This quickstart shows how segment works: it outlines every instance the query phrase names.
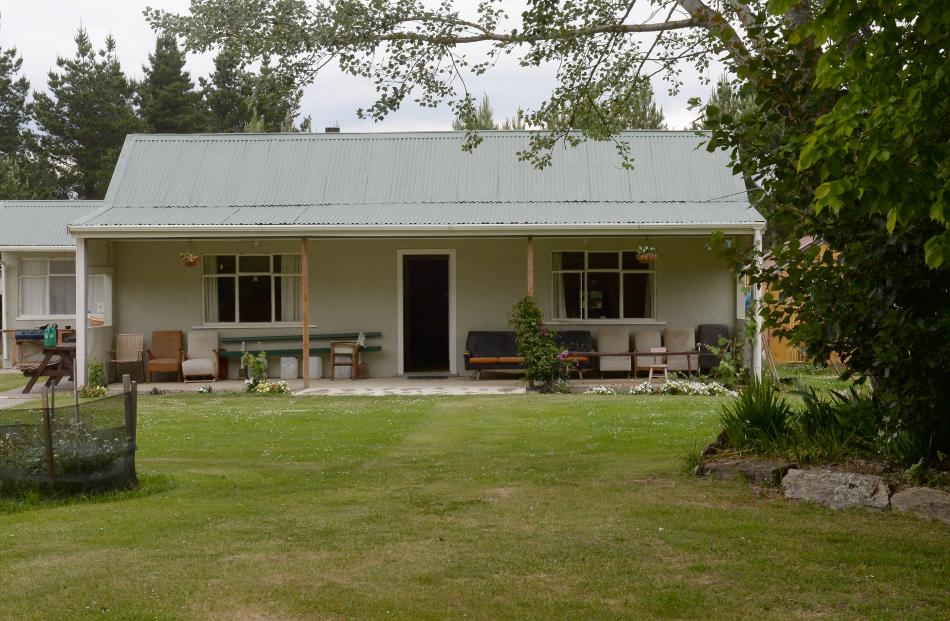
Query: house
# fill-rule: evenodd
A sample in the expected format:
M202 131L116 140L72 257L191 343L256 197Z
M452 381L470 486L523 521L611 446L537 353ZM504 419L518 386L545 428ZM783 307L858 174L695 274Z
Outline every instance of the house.
M15 337L16 331L42 327L52 322L63 328L76 326L75 285L75 242L66 229L69 223L89 214L102 205L100 201L62 200L0 201L0 314L0 326L3 330L0 345L3 352L2 367L13 367L19 357L27 361L36 357L36 347L18 346ZM104 306L101 297L102 277L90 276L90 309L95 311L98 305Z
M366 355L371 376L396 376L416 371L462 373L466 336L470 330L507 330L509 310L519 298L531 293L556 327L597 330L618 325L634 330L716 323L735 325L744 312L735 276L706 245L711 232L720 230L740 244L760 244L765 221L749 204L742 179L730 173L727 154L706 152L696 131L628 131L617 138L629 144L635 168L624 168L612 141L556 148L550 166L540 172L517 157L529 144L530 132L483 132L481 145L471 153L463 151L464 133L132 135L127 138L102 207L69 226L77 248L77 299L89 300L92 274L110 275L109 325L79 327L78 356L102 360L114 333L215 330L225 350L306 348L314 334L372 333L375 351ZM656 263L639 263L635 252L642 244L656 247ZM183 265L181 253L200 256L197 267Z

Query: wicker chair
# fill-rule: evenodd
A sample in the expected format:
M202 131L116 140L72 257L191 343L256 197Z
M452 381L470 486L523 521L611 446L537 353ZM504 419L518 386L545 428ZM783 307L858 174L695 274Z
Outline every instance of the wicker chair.
M113 374L113 380L119 378L118 367L122 365L132 364L137 365L140 373L140 381L145 381L145 366L143 357L144 351L144 335L140 333L134 334L119 334L116 338L115 349L109 352L111 365Z
M182 374L181 367L184 356L182 348L182 331L153 331L150 348L147 350L148 356L147 369L149 382L151 382L153 373L175 373L179 382L182 380Z

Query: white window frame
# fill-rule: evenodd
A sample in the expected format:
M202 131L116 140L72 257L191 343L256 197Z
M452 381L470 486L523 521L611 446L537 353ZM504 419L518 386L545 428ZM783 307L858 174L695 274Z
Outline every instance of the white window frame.
M202 274L201 300L202 312L202 326L219 328L234 327L302 326L302 320L293 322L279 321L274 321L276 306L276 292L275 279L282 277L302 277L302 270L294 273L289 272L275 273L273 257L278 256L293 256L302 259L302 255L298 253L277 252L271 253L236 253L221 252L202 256L202 261L212 260L219 256L235 256L235 272L231 274ZM266 322L240 322L240 305L239 280L240 276L266 276L271 278L271 299L270 304L272 321ZM210 278L233 278L235 282L235 306L234 311L236 320L232 322L209 321L207 317L208 310L205 304L205 280ZM240 260L241 256L250 257L268 257L270 265L270 272L240 272ZM298 313L302 316L302 307Z
M587 250L567 249L552 251L551 290L551 311L552 321L563 323L594 323L607 324L628 323L632 324L641 323L656 323L656 274L655 263L648 269L623 269L623 252L637 252L631 249L615 250L611 249L597 250ZM618 318L588 318L588 277L589 273L619 273L619 283ZM624 301L623 288L624 274L635 274L638 273L651 275L650 286L651 313L649 317L625 318L623 305ZM559 301L555 298L558 288L556 284L557 279L560 274L581 274L580 306L581 318L560 317L555 314L560 306ZM556 269L552 267L556 264L556 255L566 253L582 253L584 257L584 269ZM614 253L618 255L618 268L589 268L589 254Z
M63 320L76 319L76 313L77 299L73 299L73 313L51 314L50 310L50 262L58 262L69 261L73 262L73 274L54 274L53 277L65 277L69 276L75 279L76 262L74 257L37 257L21 258L18 263L17 320L48 320L52 319ZM46 281L46 295L43 312L30 314L23 311L23 283L26 279ZM45 274L27 275L23 274L23 263L28 261L43 262L47 265Z

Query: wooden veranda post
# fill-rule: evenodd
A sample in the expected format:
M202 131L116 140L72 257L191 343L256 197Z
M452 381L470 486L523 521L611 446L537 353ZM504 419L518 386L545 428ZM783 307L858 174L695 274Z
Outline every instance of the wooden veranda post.
M534 252L533 237L529 236L527 246L527 296L534 297Z
M308 244L307 239L303 238L301 241L301 286L302 292L301 296L302 302L302 370L303 384L304 388L310 388L310 371L309 367L310 337L309 333L310 319L309 284L309 267Z

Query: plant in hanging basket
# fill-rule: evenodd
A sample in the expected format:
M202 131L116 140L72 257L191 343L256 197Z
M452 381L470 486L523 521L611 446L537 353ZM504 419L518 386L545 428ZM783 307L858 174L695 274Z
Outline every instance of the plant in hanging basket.
M657 252L655 247L643 245L637 248L636 252L637 254L637 260L642 263L651 264L655 262L657 258Z
M192 253L180 253L179 257L180 261L184 266L189 267L195 267L199 264L200 256Z

